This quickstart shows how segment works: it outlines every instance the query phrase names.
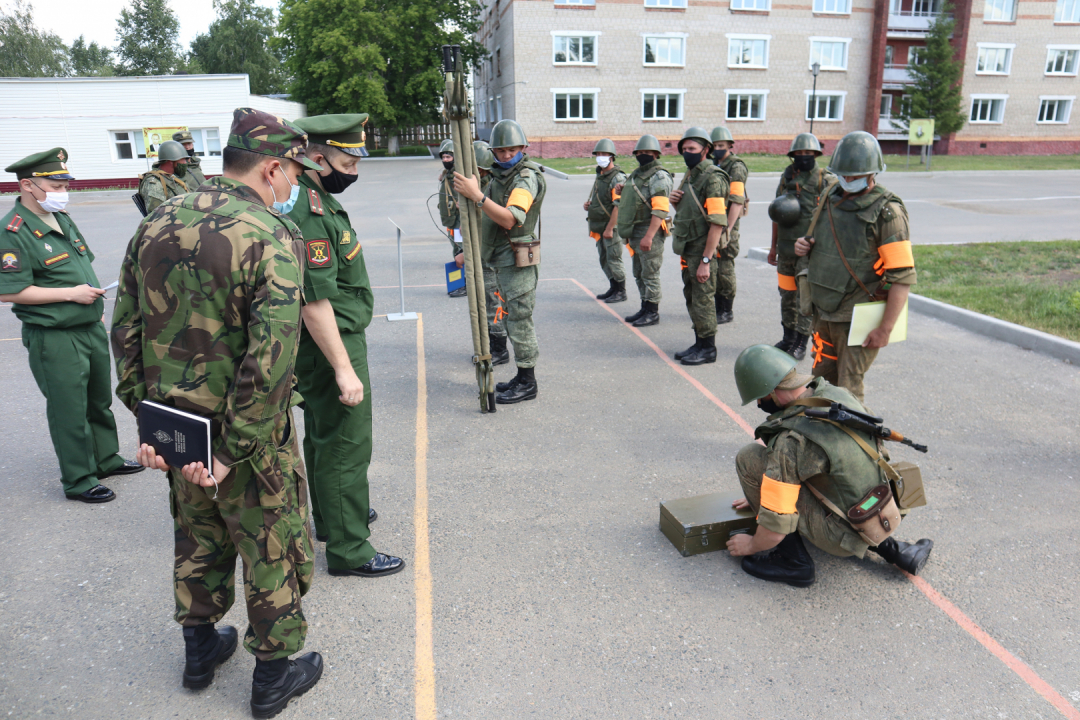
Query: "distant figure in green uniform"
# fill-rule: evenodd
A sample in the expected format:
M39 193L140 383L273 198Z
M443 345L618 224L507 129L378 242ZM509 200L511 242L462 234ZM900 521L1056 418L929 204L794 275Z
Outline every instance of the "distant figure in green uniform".
M537 398L538 387L534 372L539 352L533 319L539 267L539 218L547 185L538 165L529 161L525 151L529 143L520 125L512 120L502 120L492 128L490 147L496 158L491 170L493 178L486 191L481 191L478 181L455 172L454 189L460 195L477 203L483 213L481 252L482 259L493 269L497 286L506 310L507 333L513 347L517 373L512 380L496 384L496 403L511 404Z
M459 199L452 186L454 166L454 147L452 139L446 139L440 144L439 156L444 169L439 176L439 191L438 191L440 219L451 243L452 255L459 267L463 267L463 258L462 239L460 227L461 219ZM463 286L447 294L451 297L463 297L467 295L467 288Z
M191 177L191 181L184 183L194 190L206 182L206 178L204 173L201 168L201 158L195 154L195 148L193 138L189 130L185 130L173 134L172 140L181 143L187 153L188 157L186 164L186 172Z
M69 172L67 151L58 147L26 157L4 169L17 175L20 194L0 225L0 301L13 303L13 312L23 322L22 341L28 351L31 371L45 399L49 430L60 468L65 497L89 503L103 503L115 499L115 493L98 481L114 475L138 472L144 468L119 456L117 433L111 406L108 341L103 321L105 293L91 265L94 255L65 209L68 199Z
M187 163L189 158L185 149L180 143L170 140L162 143L159 148L159 160L153 166L152 170L140 176L138 193L142 198L148 215L169 198L193 191L195 187L193 179L187 176Z
M604 138L597 142L592 153L597 164L596 177L588 199L584 204L590 236L596 243L601 268L610 283L607 292L597 295L597 299L609 304L626 301L625 276L622 260L622 239L617 230L620 194L615 190L626 182L627 175L616 165L616 147L610 139Z
M748 179L748 169L744 162L734 154L735 141L727 127L718 126L712 130L711 135L714 162L727 174L729 185L729 193L726 199L728 219L727 242L721 249L718 257L717 280L717 288L715 299L717 324L725 324L733 321L733 304L736 293L736 277L734 264L739 252L739 219L747 213L748 203L745 185Z
M368 474L372 452L372 411L365 330L372 318L374 301L361 244L345 210L335 197L358 179L357 163L366 156L364 127L368 114L333 114L298 119L294 125L308 133L307 157L320 166L318 171L307 170L300 180L300 199L289 212L304 236L305 302L297 368L298 388L305 401L305 430L304 449L317 539L326 543L327 564L330 575L380 577L401 571L404 560L378 552L369 541L369 525L378 515L370 508Z
M498 286L493 268L481 258L485 287L486 305L489 333L489 345L492 357L492 365L500 365L509 363L509 351L507 347L507 335L506 324L503 320L507 315ZM487 142L478 140L473 143L480 180L480 190L486 193L492 180L491 170L496 159ZM464 255L457 258L459 268L464 265Z

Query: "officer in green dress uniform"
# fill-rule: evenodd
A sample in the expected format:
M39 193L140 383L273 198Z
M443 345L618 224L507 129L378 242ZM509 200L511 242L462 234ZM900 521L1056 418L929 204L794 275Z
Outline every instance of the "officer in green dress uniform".
M321 171L306 170L300 181L300 198L288 213L304 235L304 286L306 303L297 364L298 389L305 400L305 429L304 450L317 539L325 542L329 574L377 577L396 573L405 567L403 559L378 552L369 541L369 525L378 515L370 508L368 474L372 451L372 413L365 329L372 321L373 295L360 242L343 207L334 196L346 190L358 177L356 164L366 155L364 127L368 114L335 114L302 118L294 124L308 134L307 158L319 164Z
M444 169L439 176L438 204L441 221L451 243L452 255L460 268L463 264L463 253L460 226L461 219L460 212L460 202L452 186L454 163L454 147L452 139L446 139L440 144L439 155ZM467 295L467 288L463 286L447 294L451 297L463 297Z
M201 158L195 154L195 149L192 135L189 130L185 130L173 134L172 140L181 143L187 153L188 157L186 164L186 172L191 178L191 182L186 183L194 190L206 182L206 178L204 173L201 168Z
M868 452L881 453L877 440L864 433L803 415L807 406L840 403L861 413L866 409L845 389L835 387L824 379L796 373L796 359L772 345L754 345L740 353L733 370L743 406L755 401L770 417L755 430L755 437L764 442L745 445L736 456L736 471L746 499L732 504L736 508L752 508L757 514L758 527L754 535L733 535L727 544L731 555L741 557L744 571L763 580L783 582L796 587L808 587L815 579L814 564L801 539L805 538L825 552L838 557L863 557L868 549L907 572L917 575L927 561L934 543L925 538L912 545L889 536L873 547L843 518L828 506L846 510L858 504L875 487L889 484L882 467Z
M626 301L625 276L622 260L622 240L617 230L619 194L615 188L623 185L628 177L616 164L616 147L610 139L604 138L597 142L592 153L597 164L596 177L588 199L584 205L587 215L589 234L596 244L601 268L610 283L607 292L597 295L597 299L609 304Z
M69 174L67 151L58 147L23 158L5 169L17 176L20 194L0 225L0 301L13 303L13 312L23 322L22 341L28 351L31 371L45 399L49 431L60 466L63 491L68 498L96 504L116 499L113 492L98 481L114 475L139 472L143 467L118 455L117 432L111 406L108 339L103 323L104 293L91 264L95 256L67 212Z
M538 165L529 161L525 151L528 141L520 125L512 120L502 120L492 128L490 147L496 158L491 170L492 180L486 191L481 191L478 181L455 172L454 189L461 196L477 203L483 213L481 252L482 259L493 269L497 286L506 309L507 334L513 347L517 373L509 382L496 383L496 403L511 404L537 398L538 388L534 372L539 352L533 320L539 260L534 251L535 262L523 261L519 267L514 246L527 248L533 243L539 244L538 222L547 185Z
M728 218L728 239L726 245L722 247L718 257L717 280L717 291L715 296L717 324L725 324L733 321L733 303L736 293L736 277L734 264L739 252L739 220L747 211L748 203L745 186L748 179L748 169L744 162L734 154L734 138L726 127L719 126L713 129L710 136L712 141L714 162L727 174L729 183L729 193L726 199Z
M140 176L138 194L142 197L148 215L169 198L193 191L196 186L192 178L187 175L187 163L189 159L187 152L179 142L170 140L162 143L158 149L158 160L153 166L152 170Z
M506 324L503 320L507 315L498 287L494 270L490 265L481 258L485 286L486 306L489 334L489 345L492 357L492 365L500 365L509 363L509 351L507 347L507 335ZM473 143L480 182L480 190L485 193L492 180L491 170L495 161L495 157L486 141L477 140ZM459 268L464 265L464 255L457 258Z

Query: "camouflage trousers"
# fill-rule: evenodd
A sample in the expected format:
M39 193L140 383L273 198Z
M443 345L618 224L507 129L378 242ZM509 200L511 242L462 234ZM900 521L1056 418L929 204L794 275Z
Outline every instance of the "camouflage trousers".
M234 572L238 553L243 562L243 579L249 624L244 637L244 647L262 661L288 657L303 648L307 627L300 599L310 588L313 572L313 550L308 522L306 484L295 433L283 447L256 451L255 458L239 463L221 483L214 500L215 487L204 488L185 481L178 470L169 471L171 512L174 518L175 546L174 585L176 607L175 618L185 628L218 622L233 605L235 590Z
M879 349L848 345L847 340L850 328L850 322L829 322L818 318L814 325L812 353L813 357L813 368L812 372L815 377L823 377L832 384L849 390L861 403L864 399L864 376L876 358Z
M662 296L660 274L663 258L666 239L659 230L654 236L650 250L646 252L640 251L640 242L644 237L648 227L648 223L642 223L634 228L632 236L626 241L632 261L632 273L638 288L641 300L659 304Z
M533 266L520 268L513 266L493 268L497 287L502 298L505 309L506 333L513 347L515 364L519 368L535 368L539 352L533 319L539 266Z
M718 270L716 261L709 263L709 278L703 284L696 279L696 272L701 263L701 253L696 253L691 256L680 257L683 286L683 294L696 336L704 338L713 337L717 332L717 321L714 297L717 291Z
M731 299L736 296L736 285L735 260L739 253L739 233L737 228L729 231L729 239L728 244L717 252L717 277L716 296Z
M798 531L801 536L825 552L838 557L856 556L862 558L865 554L868 546L855 531L825 508L810 490L800 490L796 505L798 516ZM757 442L742 446L736 457L736 471L745 497L756 513L760 508L761 482L767 466L769 450Z
M486 308L489 333L489 337L506 337L507 333L505 319L507 314L503 301L501 292L499 291L494 269L484 263L483 272L486 301Z
M800 258L792 253L778 251L777 256L778 287L781 300L781 317L783 327L794 330L799 334L807 336L811 335L812 317L802 315L799 311L799 298L796 283L797 264Z
M590 232L590 236L595 240L600 266L605 275L610 281L621 282L625 281L625 273L622 258L622 251L623 241L618 232L617 228L613 228L612 238L604 239L602 228L600 232Z

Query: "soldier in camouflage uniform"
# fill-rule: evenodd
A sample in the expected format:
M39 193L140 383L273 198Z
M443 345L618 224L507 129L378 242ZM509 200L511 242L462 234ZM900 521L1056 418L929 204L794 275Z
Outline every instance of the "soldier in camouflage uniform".
M595 240L601 267L609 281L609 288L605 293L596 295L598 299L610 304L626 301L625 276L622 260L622 240L617 231L619 194L615 189L625 183L627 175L615 163L616 154L614 142L607 138L599 140L592 153L597 163L596 178L585 206L590 237Z
M722 250L725 239L728 219L725 202L729 189L725 173L707 160L711 145L709 135L701 128L693 127L686 130L678 146L688 169L678 189L672 192L671 200L677 204L673 249L680 256L685 300L695 334L695 343L685 350L674 354L683 365L698 365L716 362L715 336L718 329L714 297L717 290L718 273L716 259Z
M511 381L496 384L496 403L511 404L537 398L538 387L534 372L539 352L533 319L540 258L532 264L518 266L514 247L540 242L537 225L547 185L538 165L529 161L525 151L529 143L520 125L512 120L502 120L492 128L490 148L497 158L491 169L492 180L486 191L482 192L476 179L455 172L454 189L460 195L477 203L483 213L481 252L482 260L493 269L497 286L506 308L507 333L513 347L517 373Z
M148 217L160 205L169 198L190 192L196 188L192 180L187 174L188 155L183 146L176 141L165 141L159 148L159 160L153 165L153 169L141 176L137 193L142 197Z
M195 154L194 142L191 133L187 129L173 134L172 140L182 144L188 156L186 163L186 172L191 177L191 181L185 183L194 190L206 182L206 178L204 173L201 168L201 158Z
M643 135L638 141L633 151L639 166L631 172L623 186L616 185L614 189L620 196L617 227L619 234L626 242L632 262L632 269L641 300L641 310L623 319L636 327L651 326L659 323L658 305L661 298L660 270L662 266L664 243L669 234L667 220L670 213L670 196L673 185L672 175L658 162L661 152L659 142L655 136Z
M734 264L739 252L739 219L747 213L748 203L745 186L748 179L748 169L744 162L734 154L734 139L727 128L721 126L713 129L711 133L714 161L727 174L729 185L729 193L726 199L728 219L728 241L722 248L718 257L717 280L717 291L715 297L717 324L724 324L733 321L733 303L736 293L736 277Z
M142 463L167 471L175 533L175 618L184 628L186 655L184 686L197 689L211 684L216 666L230 657L238 642L235 628L214 628L233 604L235 557L240 554L249 623L243 646L256 657L250 706L255 717L271 717L294 697L312 687L322 674L322 660L317 652L289 661L303 646L307 628L300 600L311 583L313 552L307 519L306 486L290 407L300 399L292 390L300 333L303 275L301 234L284 212L295 199L304 167L319 167L305 158L306 135L280 118L248 108L238 108L223 158L224 175L208 182L203 191L171 199L143 222L127 247L111 332L118 377L117 396L136 414L141 400L149 400L212 420L213 471L199 463L172 469L145 444L138 451Z
M452 139L446 139L440 144L439 155L444 168L439 177L438 205L441 221L451 243L452 255L460 268L463 264L463 255L462 240L460 228L461 218L459 199L452 186L454 166L454 148ZM467 297L467 288L463 286L447 294L451 297Z
M809 256L809 283L815 318L813 345L813 374L848 390L862 402L864 395L864 377L880 349L889 343L890 335L916 281L907 212L901 199L875 182L875 175L885 169L883 158L876 138L862 130L847 134L838 144L831 158L829 169L837 176L837 186L824 200L824 209L811 237L797 239L794 250L797 256ZM886 299L884 316L878 328L873 329L860 347L846 344L855 304Z
M509 360L509 351L507 347L507 338L506 323L502 321L507 315L497 283L494 269L481 258L485 285L486 306L489 334L489 345L492 357L492 365L508 364ZM487 143L479 140L474 142L474 149L480 182L480 191L486 194L492 179L491 170L495 161L495 157ZM463 255L458 258L458 266L463 267L464 259Z

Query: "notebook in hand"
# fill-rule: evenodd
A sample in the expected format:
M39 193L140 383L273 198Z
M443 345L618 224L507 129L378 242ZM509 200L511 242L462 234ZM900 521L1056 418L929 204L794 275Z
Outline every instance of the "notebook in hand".
M178 468L193 462L202 462L206 468L212 468L211 447L211 421L206 418L150 401L140 401L138 419L140 444L144 443L153 447L169 466Z

